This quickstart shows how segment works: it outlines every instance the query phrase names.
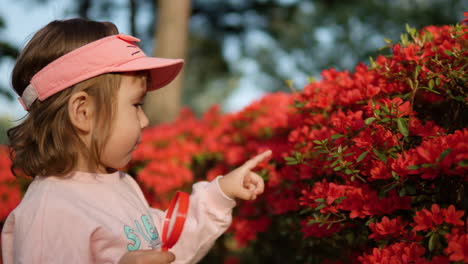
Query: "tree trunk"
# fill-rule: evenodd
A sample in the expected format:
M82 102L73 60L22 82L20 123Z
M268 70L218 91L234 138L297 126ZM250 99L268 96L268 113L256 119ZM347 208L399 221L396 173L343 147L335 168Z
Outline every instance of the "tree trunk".
M158 15L157 13L158 20L155 25L156 29L155 33L156 37L154 43L154 55L158 57L173 58L181 58L185 59L187 46L188 30L188 25L191 9L191 0L158 0ZM181 108L181 103L184 71L181 71L175 80L165 87L156 91L147 94L147 98L145 104L145 111L152 125L175 120Z

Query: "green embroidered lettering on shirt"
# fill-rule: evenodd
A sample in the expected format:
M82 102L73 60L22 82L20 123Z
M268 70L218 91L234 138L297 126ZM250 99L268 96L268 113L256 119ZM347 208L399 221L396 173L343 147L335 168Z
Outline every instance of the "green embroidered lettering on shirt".
M157 230L151 217L147 215L141 215L141 222L144 227L144 232L142 228L139 220L134 220L135 225L136 229L132 229L132 228L126 225L124 226L124 230L126 237L132 242L127 245L128 251L134 251L140 249L141 243L141 237L149 243L152 249L157 248L161 245L160 244L159 235Z
M148 215L142 215L141 219L145 227L146 231L150 236L151 237L151 241L158 239L159 237L158 233L153 223L152 218L147 216Z
M135 234L133 229L126 225L124 227L124 231L128 239L134 243L129 243L127 246L128 251L134 251L139 249L141 243L139 238Z

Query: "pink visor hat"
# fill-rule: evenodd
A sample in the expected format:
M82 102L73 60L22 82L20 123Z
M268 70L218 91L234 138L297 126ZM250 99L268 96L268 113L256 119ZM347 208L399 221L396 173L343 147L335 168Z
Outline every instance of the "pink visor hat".
M46 66L33 76L29 84L19 99L26 111L36 99L42 101L54 94L59 92L80 82L104 73L149 70L151 74L151 86L147 88L150 91L163 87L172 81L180 71L184 63L183 59L171 59L151 57L147 57L144 53L134 42L139 42L139 39L128 35L119 34L106 37L90 43L74 50L60 57Z

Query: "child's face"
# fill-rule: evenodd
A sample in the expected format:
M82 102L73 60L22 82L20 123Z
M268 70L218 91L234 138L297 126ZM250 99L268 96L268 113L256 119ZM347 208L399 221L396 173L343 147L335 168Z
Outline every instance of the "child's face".
M118 93L114 121L109 140L103 150L101 158L104 166L115 169L122 168L131 160L132 153L141 141L141 130L149 124L149 121L141 106L147 90L147 80L146 76L133 74L122 74L121 84Z

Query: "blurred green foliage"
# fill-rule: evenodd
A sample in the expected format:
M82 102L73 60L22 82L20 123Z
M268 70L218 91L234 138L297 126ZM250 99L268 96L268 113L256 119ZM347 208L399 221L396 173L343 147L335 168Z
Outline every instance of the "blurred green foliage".
M8 140L7 135L7 133L6 133L9 128L13 126L13 124L9 118L4 116L0 116L0 144L2 145L7 144Z
M338 70L350 70L359 62L367 62L368 58L383 53L379 48L385 46L384 37L396 41L406 24L418 28L428 25L454 24L462 19L464 10L468 10L468 2L461 0L397 0L393 1L371 0L198 0L192 0L192 13L183 103L199 113L205 111L213 103L223 103L231 92L241 85L240 80L248 80L249 84L267 92L289 89L283 81L292 79L296 88L300 89L308 82L307 78L311 76L316 78L323 69L334 67ZM65 13L93 19L115 21L117 14L126 9L131 32L125 32L142 38L142 47L150 53L154 31L154 24L157 19L157 0L124 0L120 1L104 0L80 0L71 2L70 7ZM4 44L0 59L6 56L15 57L15 48ZM43 5L48 0L23 0L23 4L30 2Z

